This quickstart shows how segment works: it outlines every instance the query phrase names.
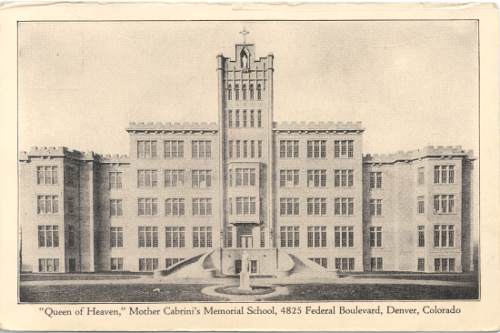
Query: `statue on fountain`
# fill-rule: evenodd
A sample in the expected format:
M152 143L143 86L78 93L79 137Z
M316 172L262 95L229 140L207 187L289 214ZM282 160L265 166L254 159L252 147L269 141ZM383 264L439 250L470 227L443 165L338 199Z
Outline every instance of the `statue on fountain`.
M240 279L240 283L239 290L249 291L253 290L252 289L250 285L249 266L248 252L244 251L241 258L241 266Z

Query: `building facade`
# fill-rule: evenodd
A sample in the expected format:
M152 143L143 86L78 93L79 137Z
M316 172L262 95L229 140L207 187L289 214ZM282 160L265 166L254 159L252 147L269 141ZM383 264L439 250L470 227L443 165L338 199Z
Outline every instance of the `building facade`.
M162 270L216 249L215 264L220 274L237 274L241 268L241 255L244 250L249 254L252 275L275 275L285 255L303 258L332 271L390 271L463 272L472 269L472 152L456 147L432 147L389 155L363 155L362 142L363 129L360 123L341 122L313 123L275 122L273 115L273 55L257 58L254 44L236 44L234 58L217 55L218 95L218 123L131 123L126 130L130 137L129 155L105 156L59 148L33 148L19 157L21 260L21 271L44 272L146 271Z

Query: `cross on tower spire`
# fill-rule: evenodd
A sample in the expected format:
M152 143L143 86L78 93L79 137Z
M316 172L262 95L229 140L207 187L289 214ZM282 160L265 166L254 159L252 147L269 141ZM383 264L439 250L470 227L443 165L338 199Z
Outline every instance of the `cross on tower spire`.
M243 27L243 30L239 32L243 37L243 44L246 44L246 35L250 34L249 33L246 29L247 28Z

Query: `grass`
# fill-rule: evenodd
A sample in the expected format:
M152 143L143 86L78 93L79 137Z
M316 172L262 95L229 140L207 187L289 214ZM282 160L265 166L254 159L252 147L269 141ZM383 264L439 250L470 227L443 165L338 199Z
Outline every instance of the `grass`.
M221 299L208 296L200 292L207 285L161 284L106 284L104 285L85 285L33 286L20 286L20 302L37 302L48 303L65 302L145 302L204 301L221 301ZM426 300L449 299L478 299L478 287L452 286L415 285L368 284L288 284L289 294L266 299L266 301L315 301L338 300ZM155 288L160 288L160 292L153 292Z

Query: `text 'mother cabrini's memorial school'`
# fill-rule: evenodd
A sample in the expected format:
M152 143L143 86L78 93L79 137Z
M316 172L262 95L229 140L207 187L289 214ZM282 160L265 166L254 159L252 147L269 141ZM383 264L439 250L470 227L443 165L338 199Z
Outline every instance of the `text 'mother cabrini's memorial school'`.
M329 272L348 271L386 271L465 272L473 269L472 244L472 181L473 153L458 147L432 147L386 155L362 155L362 136L364 129L359 122L273 122L273 54L257 58L255 44L244 42L236 45L234 58L217 55L218 97L218 123L131 123L127 129L130 140L129 156L106 156L59 147L34 147L19 156L20 200L21 270L35 272L164 271L184 269L192 274L233 275L241 272L241 255L246 251L251 275L276 276L298 273L303 266Z

